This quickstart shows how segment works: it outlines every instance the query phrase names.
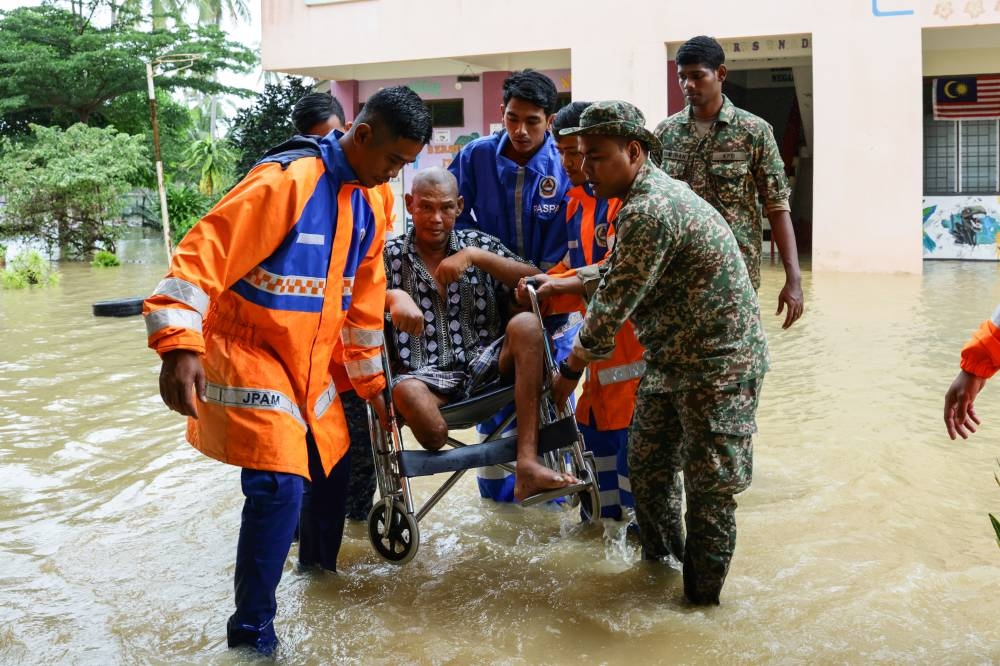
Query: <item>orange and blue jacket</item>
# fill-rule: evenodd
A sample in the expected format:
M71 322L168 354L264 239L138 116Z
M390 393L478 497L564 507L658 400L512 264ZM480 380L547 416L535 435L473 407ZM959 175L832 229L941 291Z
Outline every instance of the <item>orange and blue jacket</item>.
M631 322L627 321L616 335L614 352L611 357L592 362L587 367L582 394L577 404L576 416L579 422L599 430L615 430L629 427L633 416L636 392L645 367L643 358L644 349L637 339ZM574 275L577 269L602 262L614 243L614 229L612 220L622 204L618 199L606 200L595 198L588 184L570 188L567 194L564 208L568 245L566 257L549 273L561 277ZM584 299L577 297L556 297L552 306L556 311L573 309L583 312L586 306Z
M200 353L207 380L206 401L198 404L198 419L188 419L187 439L205 455L241 467L309 476L305 432L312 431L326 473L345 455L350 439L331 373L337 341L342 341L344 365L359 396L370 400L385 386L378 354L382 340L385 280L382 256L388 206L379 191L361 188L337 141L339 132L316 142L319 151L272 151L185 236L172 258L168 274L144 304L149 346L161 354L180 348Z

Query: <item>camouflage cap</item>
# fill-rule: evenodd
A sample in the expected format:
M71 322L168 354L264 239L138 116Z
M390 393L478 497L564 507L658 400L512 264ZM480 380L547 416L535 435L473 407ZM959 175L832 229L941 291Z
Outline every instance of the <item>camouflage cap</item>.
M562 129L559 136L586 135L597 135L614 136L637 140L646 143L651 154L658 155L661 150L660 142L653 133L646 129L644 116L638 108L628 102L616 100L594 102L581 113L580 126Z

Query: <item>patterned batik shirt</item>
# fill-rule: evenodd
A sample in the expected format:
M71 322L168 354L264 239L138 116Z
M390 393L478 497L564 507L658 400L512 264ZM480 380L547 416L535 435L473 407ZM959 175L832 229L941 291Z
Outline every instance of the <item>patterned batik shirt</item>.
M657 393L723 386L762 376L768 368L768 352L755 292L732 231L716 210L695 194L685 183L672 179L648 160L638 173L614 221L617 234L615 244L601 268L600 281L588 305L585 322L574 344L573 354L587 362L613 353L616 332L628 318L634 323L638 339L646 349L647 370L638 392Z
M465 370L468 362L472 361L480 350L496 340L503 334L508 319L509 289L484 270L470 265L460 281L447 284L445 301L441 299L436 282L421 259L415 247L412 227L406 235L386 241L384 251L387 289L400 289L408 293L424 314L425 324L423 334L415 337L404 332L392 331L397 352L396 374L410 373L429 365L443 371ZM476 247L500 256L523 261L494 237L476 230L455 230L450 234L448 256L466 247Z
M745 260L754 288L759 288L762 238L762 219L765 212L788 211L790 191L783 162L771 127L766 121L736 106L725 96L718 117L708 132L700 137L690 106L662 121L654 131L663 146L661 167L671 177L687 182L695 192L719 211L731 227Z

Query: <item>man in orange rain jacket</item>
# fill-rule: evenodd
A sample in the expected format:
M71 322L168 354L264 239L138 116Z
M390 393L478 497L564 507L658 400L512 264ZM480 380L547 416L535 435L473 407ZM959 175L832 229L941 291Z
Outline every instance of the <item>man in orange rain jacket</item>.
M348 479L345 498L338 496L335 501L344 501L346 518L355 521L365 521L372 506L376 485L376 476L368 426L365 402L356 392L341 361L344 353L339 344L331 368L339 401L344 411L348 429L350 444L346 458ZM347 131L353 123L347 121L342 105L337 98L328 93L313 92L305 95L296 101L291 116L297 133L305 137L322 138L334 130ZM391 234L395 220L394 195L388 182L374 188L381 194L385 209L387 235Z
M632 325L628 321L616 335L614 354L610 358L592 362L588 367L582 394L577 405L576 416L587 447L595 455L601 498L602 517L620 519L624 517L623 507L634 507L628 476L627 457L628 432L634 409L636 392L645 364L642 358L644 350L636 338ZM581 169L582 157L577 149L577 137L559 137L560 129L578 126L580 115L590 103L577 101L565 106L555 115L553 131L563 167L572 185L568 192L564 210L568 240L568 251L562 262L550 271L548 276L538 276L539 296L547 299L546 312L584 311L586 304L582 297L583 284L575 275L591 270L602 261L613 244L614 233L611 221L620 206L620 201L599 199L594 196Z
M242 468L243 507L235 574L236 611L226 625L229 646L247 645L264 654L274 654L278 643L273 624L276 608L275 593L307 490L313 495L312 512L302 511L302 562L334 570L342 531L343 503L332 513L327 501L347 479L336 467L348 448L347 430L329 369L337 339L343 340L345 364L353 386L385 418L380 391L384 386L378 352L382 337L385 285L382 251L385 230L384 203L377 191L365 189L387 182L404 164L413 162L431 136L430 114L420 98L406 87L385 88L371 97L348 134L333 132L318 142L311 140L268 155L186 235L172 259L169 273L146 302L144 311L150 345L163 359L159 388L166 406L188 416L188 441L208 456Z

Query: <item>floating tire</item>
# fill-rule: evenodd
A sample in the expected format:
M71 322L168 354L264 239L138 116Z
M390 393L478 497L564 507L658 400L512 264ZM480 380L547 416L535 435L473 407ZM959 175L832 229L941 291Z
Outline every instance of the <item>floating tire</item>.
M92 310L94 316L113 317L124 317L138 315L142 313L144 297L133 297L129 298L106 300L93 303Z

